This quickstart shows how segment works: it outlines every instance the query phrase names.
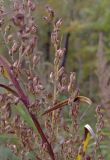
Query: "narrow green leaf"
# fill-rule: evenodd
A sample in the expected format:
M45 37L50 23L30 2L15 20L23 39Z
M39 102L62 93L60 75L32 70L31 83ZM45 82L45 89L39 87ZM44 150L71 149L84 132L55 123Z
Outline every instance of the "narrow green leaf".
M28 152L26 155L27 160L36 160L36 158L35 153L31 152Z
M26 123L30 126L29 127L33 128L36 133L37 130L29 114L26 110L22 105L18 104L16 107L16 112L19 113L19 114L25 122L28 122Z
M1 146L0 149L0 160L22 160L14 154L13 154L11 150L5 147Z
M20 144L20 140L19 139L16 135L12 134L1 134L0 137L0 144L4 143L2 144L7 143Z

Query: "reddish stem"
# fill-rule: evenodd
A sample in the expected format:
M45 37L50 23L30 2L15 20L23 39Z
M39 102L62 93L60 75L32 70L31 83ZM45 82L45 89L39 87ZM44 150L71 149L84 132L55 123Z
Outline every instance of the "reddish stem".
M4 57L0 56L0 62L7 71L12 82L17 91L19 96L21 100L25 106L34 123L42 139L43 143L46 143L47 145L48 152L52 160L55 160L55 158L53 150L50 143L48 141L42 129L38 120L36 116L31 113L30 112L28 108L28 107L30 104L28 97L26 96L20 85L18 81L14 75L13 70L10 64Z

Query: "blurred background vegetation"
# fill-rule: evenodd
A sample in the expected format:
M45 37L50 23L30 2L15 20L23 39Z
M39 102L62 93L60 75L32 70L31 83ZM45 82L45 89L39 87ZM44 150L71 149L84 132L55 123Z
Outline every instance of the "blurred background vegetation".
M95 119L94 115L95 113L95 108L97 104L103 104L105 108L104 114L105 118L105 123L104 132L105 136L102 146L101 144L101 149L103 153L106 160L110 158L110 131L109 127L110 117L110 74L110 18L110 0L58 0L60 1L54 0L37 0L37 11L34 13L36 18L36 23L38 24L39 34L39 39L38 41L39 49L42 53L46 63L47 64L51 63L53 59L54 52L50 42L52 27L51 29L51 24L43 22L43 18L45 15L45 6L48 5L52 7L56 13L56 17L61 17L63 21L63 25L61 30L62 40L62 47L66 48L65 55L62 64L65 68L67 73L72 72L76 72L77 78L77 84L80 89L81 94L87 96L93 100L93 105L89 107L82 121L82 127L87 123L91 125L94 129ZM7 55L7 50L3 44L3 40L1 36L0 37L0 53ZM8 9L11 10L8 6L10 2L9 0L3 0ZM82 105L80 113L84 112L85 108ZM3 148L1 148L0 152L2 152Z

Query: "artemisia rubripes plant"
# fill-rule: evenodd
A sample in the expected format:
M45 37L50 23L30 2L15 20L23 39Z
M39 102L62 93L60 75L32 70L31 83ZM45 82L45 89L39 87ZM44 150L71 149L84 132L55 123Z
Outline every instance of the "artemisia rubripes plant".
M89 125L84 125L84 138L79 134L80 125L78 122L78 116L80 104L82 102L90 104L92 103L90 99L80 95L79 90L76 86L76 76L74 72L68 76L65 72L64 67L61 66L62 60L66 49L61 47L61 38L60 31L62 23L62 19L56 19L54 11L50 7L46 6L46 15L44 18L44 23L50 23L53 28L51 36L51 43L53 46L55 53L50 75L50 79L45 84L40 76L42 72L41 53L38 49L38 27L33 13L36 11L38 6L31 0L21 0L23 1L13 0L10 9L5 9L2 4L0 8L0 29L2 41L5 47L5 54L7 58L1 55L0 58L0 68L1 76L0 89L1 87L0 96L0 131L1 147L9 148L10 154L14 156L17 159L21 159L28 160L26 159L49 160L74 160L91 159L91 155L86 155L87 146L92 135L96 143L97 141L97 137ZM64 106L70 109L67 111L71 121L70 125L67 123L63 111ZM65 95L65 99L61 100L61 95ZM9 156L7 159L11 159Z

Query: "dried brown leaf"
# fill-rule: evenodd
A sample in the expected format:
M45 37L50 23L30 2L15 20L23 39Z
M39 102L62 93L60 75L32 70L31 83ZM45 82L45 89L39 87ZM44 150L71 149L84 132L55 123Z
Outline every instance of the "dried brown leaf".
M67 99L65 100L60 102L56 104L52 107L44 112L42 115L48 114L49 113L57 109L64 107L65 105L69 105L68 104L69 99ZM78 96L72 101L76 102L77 101L81 102L85 102L89 104L90 106L92 103L92 102L89 98L82 96Z

